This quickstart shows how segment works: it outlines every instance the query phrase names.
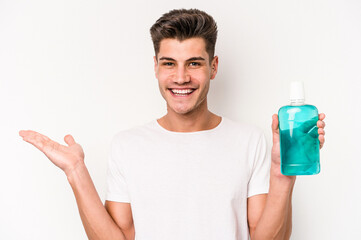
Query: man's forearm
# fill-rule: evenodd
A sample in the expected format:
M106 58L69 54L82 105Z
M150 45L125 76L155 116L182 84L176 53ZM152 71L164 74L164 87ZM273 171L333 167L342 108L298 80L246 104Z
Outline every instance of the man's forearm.
M83 224L87 235L88 239L95 240L124 240L126 239L124 235L109 214L102 203L100 198L96 190L85 164L81 163L69 173L67 175L68 180L73 190L76 200L81 218Z
M290 239L291 234L292 230L292 197L294 186L291 191L290 198L289 206L288 211L287 220L287 224L285 228L285 232L284 239Z
M252 240L281 240L288 239L291 233L292 223L292 190L296 179L292 180L278 177L272 174L272 170L277 166L272 166L271 168L270 187L265 208L255 230L254 236Z

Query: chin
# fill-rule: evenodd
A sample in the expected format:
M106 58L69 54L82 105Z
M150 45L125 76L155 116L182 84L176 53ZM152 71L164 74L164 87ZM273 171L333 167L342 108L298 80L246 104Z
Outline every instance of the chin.
M172 111L178 114L180 114L184 115L189 113L192 112L193 108L189 107L185 108L169 107Z
M192 111L190 110L180 110L172 109L173 111L174 112L178 114L184 115L189 113Z

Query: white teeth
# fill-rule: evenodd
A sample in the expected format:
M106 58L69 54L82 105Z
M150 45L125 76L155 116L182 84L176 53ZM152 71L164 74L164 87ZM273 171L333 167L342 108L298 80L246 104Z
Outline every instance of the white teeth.
M187 89L183 90L171 89L172 92L176 94L188 94L194 91L193 89Z

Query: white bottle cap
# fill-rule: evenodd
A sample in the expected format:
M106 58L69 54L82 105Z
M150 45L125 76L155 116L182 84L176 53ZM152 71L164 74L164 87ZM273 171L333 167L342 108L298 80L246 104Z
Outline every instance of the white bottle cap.
M306 101L305 100L304 86L302 81L292 81L290 87L290 100L292 105L292 103L297 104L302 104Z

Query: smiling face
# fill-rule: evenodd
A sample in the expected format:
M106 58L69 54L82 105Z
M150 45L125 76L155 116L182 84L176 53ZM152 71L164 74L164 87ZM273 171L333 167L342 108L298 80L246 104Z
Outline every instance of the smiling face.
M173 113L184 115L203 110L207 107L207 95L209 88L210 80L215 78L217 72L218 62L218 56L214 57L211 63L210 63L208 54L205 47L205 41L201 38L192 38L181 41L174 39L163 39L160 43L160 47L157 60L154 56L155 70L155 75L158 80L160 92L167 103L168 114Z

